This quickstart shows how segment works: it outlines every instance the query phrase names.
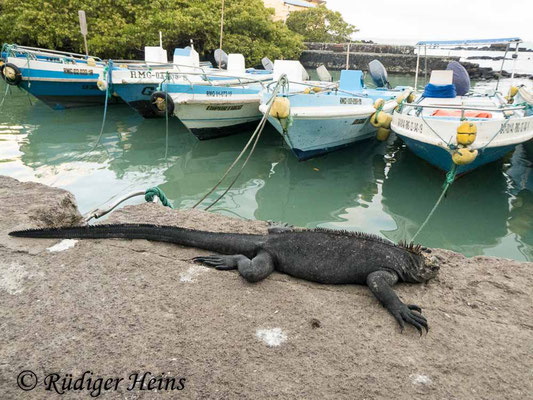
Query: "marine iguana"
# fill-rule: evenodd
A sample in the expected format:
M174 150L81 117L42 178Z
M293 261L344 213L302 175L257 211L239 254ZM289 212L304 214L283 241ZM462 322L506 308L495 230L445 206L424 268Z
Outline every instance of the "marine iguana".
M416 305L403 303L393 291L392 286L399 281L414 283L426 282L437 275L440 266L437 257L431 255L431 250L420 246L393 243L377 236L354 232L327 229L297 230L281 226L270 228L268 235L207 232L176 227L145 224L111 224L103 225L26 230L10 232L10 236L41 238L109 238L142 239L171 243L213 251L225 255L200 256L192 259L222 271L237 269L241 276L249 282L257 282L263 280L275 270L305 280L325 284L366 284L381 303L395 318L403 331L405 323L411 324L422 334L424 329L429 330L426 318L421 313L421 308Z

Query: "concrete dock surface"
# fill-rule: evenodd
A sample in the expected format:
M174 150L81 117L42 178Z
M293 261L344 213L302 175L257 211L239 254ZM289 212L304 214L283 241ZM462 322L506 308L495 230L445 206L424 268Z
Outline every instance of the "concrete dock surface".
M402 334L397 323L365 286L346 285L334 286L314 284L276 273L260 283L249 284L234 271L217 271L192 262L192 257L210 252L143 240L72 240L11 238L7 232L18 229L81 224L81 219L72 193L54 188L0 176L0 398L5 399L83 398L128 399L419 399L525 399L533 393L533 263L481 256L470 258L444 249L437 252L446 260L437 279L421 285L399 284L394 288L403 301L421 306L430 326L429 334L421 336L409 325ZM208 212L171 210L159 204L148 203L116 210L105 222L142 222L214 231L266 233L266 222L239 220Z

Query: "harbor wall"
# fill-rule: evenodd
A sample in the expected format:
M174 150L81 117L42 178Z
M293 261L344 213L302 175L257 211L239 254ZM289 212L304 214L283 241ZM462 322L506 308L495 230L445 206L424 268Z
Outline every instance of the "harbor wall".
M383 64L389 73L410 74L415 74L417 58L414 46L361 43L351 43L350 48L349 65L350 69L360 69L366 71L370 61L377 59ZM349 44L322 43L308 42L300 57L300 62L307 68L316 68L321 65L325 65L329 69L338 70L346 68L346 52ZM472 79L493 79L497 77L496 72L490 68L482 67L475 63L469 62L461 62L468 72ZM428 71L436 69L445 69L450 61L459 61L460 57L446 56L427 56L427 67ZM425 57L420 57L419 73L423 75L425 67ZM504 71L503 76L510 75Z

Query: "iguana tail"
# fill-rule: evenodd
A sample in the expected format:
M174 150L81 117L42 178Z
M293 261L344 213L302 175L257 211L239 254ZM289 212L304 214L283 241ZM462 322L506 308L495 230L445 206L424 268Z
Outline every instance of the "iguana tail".
M148 224L108 224L104 225L34 229L10 232L9 236L36 238L87 238L91 239L108 238L139 239L173 243L189 247L200 248L225 254L243 254L253 258L260 235L208 232L169 226L160 226Z

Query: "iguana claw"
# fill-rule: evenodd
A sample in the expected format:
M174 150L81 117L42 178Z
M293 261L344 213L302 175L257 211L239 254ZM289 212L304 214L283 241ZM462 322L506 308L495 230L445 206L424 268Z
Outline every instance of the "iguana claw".
M231 270L237 268L237 264L233 261L231 256L221 256L215 255L213 256L202 256L194 257L193 260L195 262L199 262L209 267L213 267L218 270Z
M402 304L393 314L395 318L400 325L402 333L406 322L414 326L419 332L421 337L425 329L427 334L429 329L426 318L420 313L421 309L419 306L410 304L408 305Z

